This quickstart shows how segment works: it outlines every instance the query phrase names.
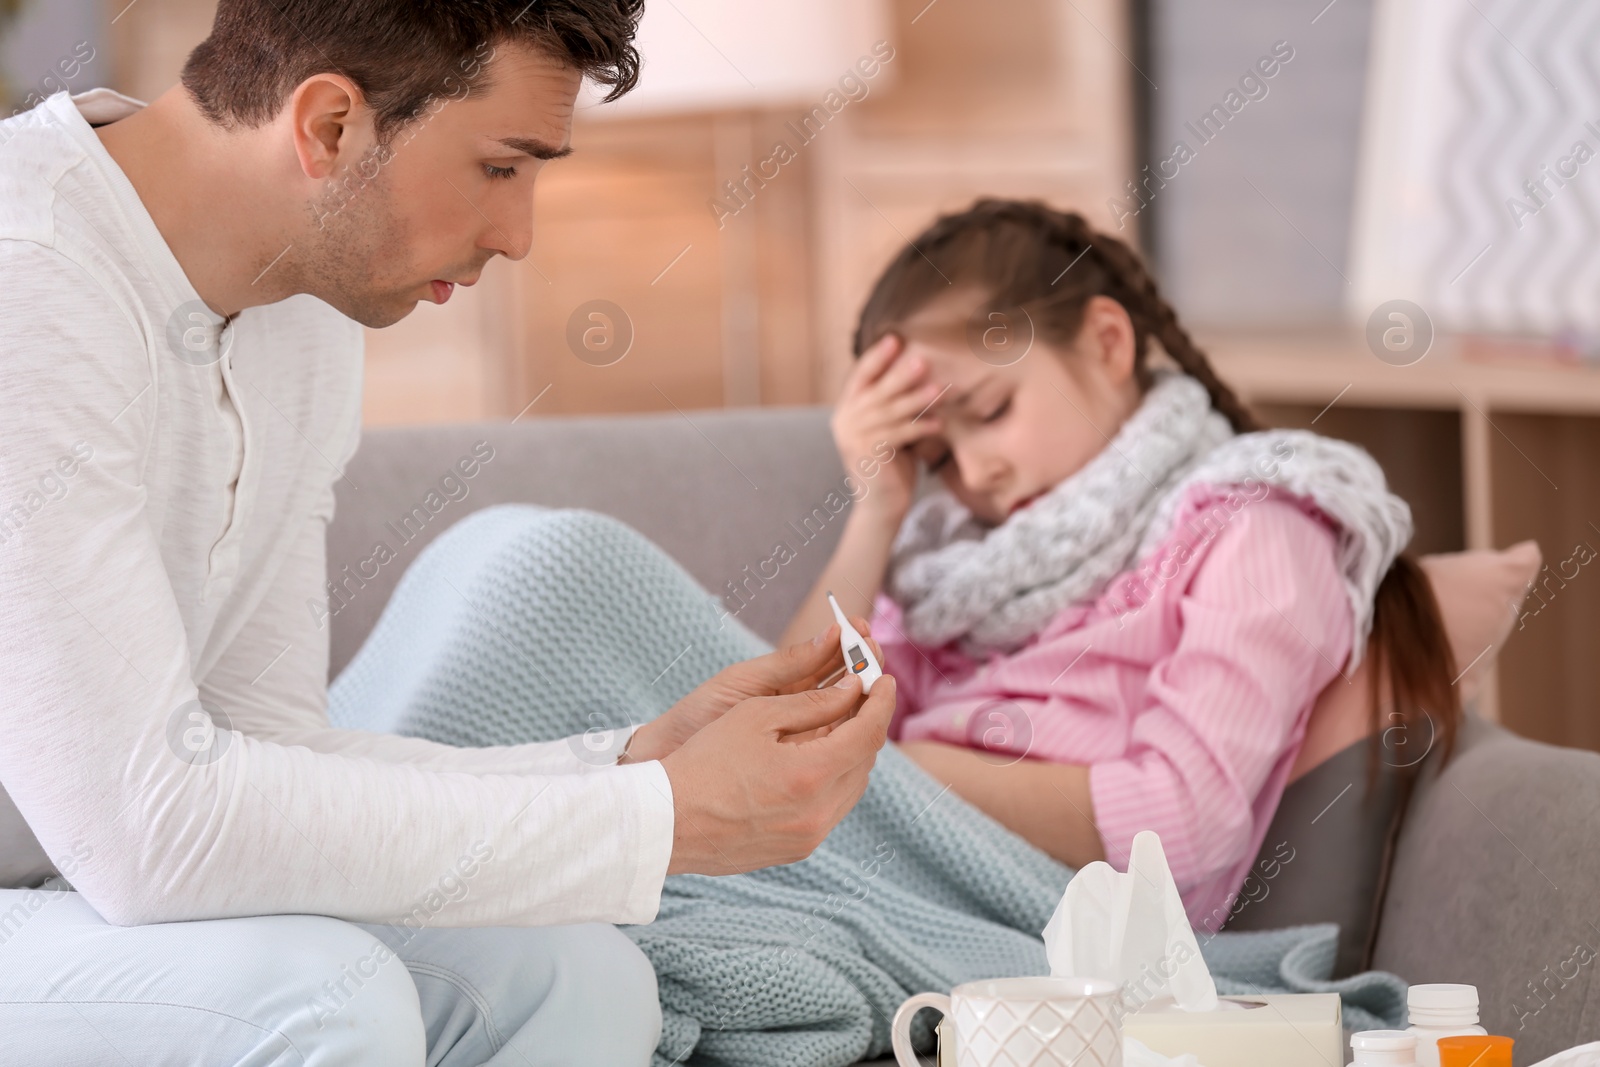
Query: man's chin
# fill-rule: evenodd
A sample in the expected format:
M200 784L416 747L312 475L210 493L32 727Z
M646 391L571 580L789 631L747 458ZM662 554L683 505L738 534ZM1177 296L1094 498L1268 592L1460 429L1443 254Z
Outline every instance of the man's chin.
M381 329L394 325L411 314L420 301L416 297L394 296L386 298L370 298L348 303L344 305L333 303L334 307L347 317L368 328Z
M394 325L411 314L415 309L419 301L412 300L400 307L388 306L364 317L351 316L367 328L381 329Z

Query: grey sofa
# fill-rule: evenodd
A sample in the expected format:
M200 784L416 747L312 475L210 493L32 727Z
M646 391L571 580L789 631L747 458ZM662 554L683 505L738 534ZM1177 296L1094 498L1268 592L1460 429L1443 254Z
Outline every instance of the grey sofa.
M655 540L714 593L740 589L740 619L773 641L829 556L845 517L834 513L843 476L821 408L732 410L644 416L534 419L520 422L369 431L338 489L337 513L329 535L329 579L341 590L331 629L333 673L352 656L377 618L402 570L439 531L475 509L507 501L588 508L621 518ZM1379 920L1371 962L1412 982L1460 981L1479 987L1484 1026L1517 1039L1517 1064L1524 1065L1581 1042L1600 1039L1600 892L1600 755L1530 742L1491 724L1472 721L1463 749L1441 774L1424 780L1404 822ZM780 540L797 547L796 557L769 579L757 571ZM381 540L399 557L376 571L358 566Z

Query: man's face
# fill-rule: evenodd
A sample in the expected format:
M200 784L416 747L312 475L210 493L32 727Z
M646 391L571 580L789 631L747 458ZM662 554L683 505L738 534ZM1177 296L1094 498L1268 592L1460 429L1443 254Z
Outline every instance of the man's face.
M582 76L537 50L501 43L481 53L494 88L466 98L458 78L441 87L416 120L396 132L387 147L353 138L351 163L337 167L313 207L304 240L309 247L295 258L299 287L369 327L389 326L409 314L421 299L443 304L454 284L472 284L494 254L520 261L531 248L533 185L544 159L568 150L573 109Z

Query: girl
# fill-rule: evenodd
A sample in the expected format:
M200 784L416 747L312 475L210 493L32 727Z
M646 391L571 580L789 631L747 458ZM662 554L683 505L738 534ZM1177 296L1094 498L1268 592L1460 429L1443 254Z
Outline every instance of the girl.
M1125 244L1041 203L986 200L939 220L893 260L867 299L853 345L858 358L831 423L845 469L866 471L892 449L894 458L861 488L834 556L785 635L786 644L828 625L827 588L851 615L873 612L872 629L901 688L892 736L923 769L1034 845L1074 868L1107 856L1121 866L1139 829L1157 830L1192 921L1223 912L1253 862L1289 776L1318 693L1336 679L1346 684L1370 643L1374 731L1381 675L1388 676L1388 718L1403 730L1427 716L1447 758L1459 716L1450 653L1433 595L1418 565L1402 552L1411 534L1410 514L1363 450L1303 431L1263 431L1185 333L1139 258ZM914 501L918 467L937 477L941 487ZM1169 362L1152 359L1153 339Z

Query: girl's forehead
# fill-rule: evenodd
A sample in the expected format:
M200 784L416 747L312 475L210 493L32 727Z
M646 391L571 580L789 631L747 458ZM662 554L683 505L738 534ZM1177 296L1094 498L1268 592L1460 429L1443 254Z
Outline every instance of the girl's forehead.
M918 356L927 361L930 371L930 377L942 384L952 384L959 388L984 376L985 372L991 369L967 349L959 340L942 338L922 338L912 337L907 340L903 357Z
M980 359L959 340L947 343L939 341L923 342L908 340L903 356L918 355L928 361L927 380L942 390L935 407L950 412L972 402L983 403L1006 383L1023 383L1033 376L1029 367L1023 366L1030 360L1040 358L1040 354L1030 352L1024 359L1009 365L996 365Z

